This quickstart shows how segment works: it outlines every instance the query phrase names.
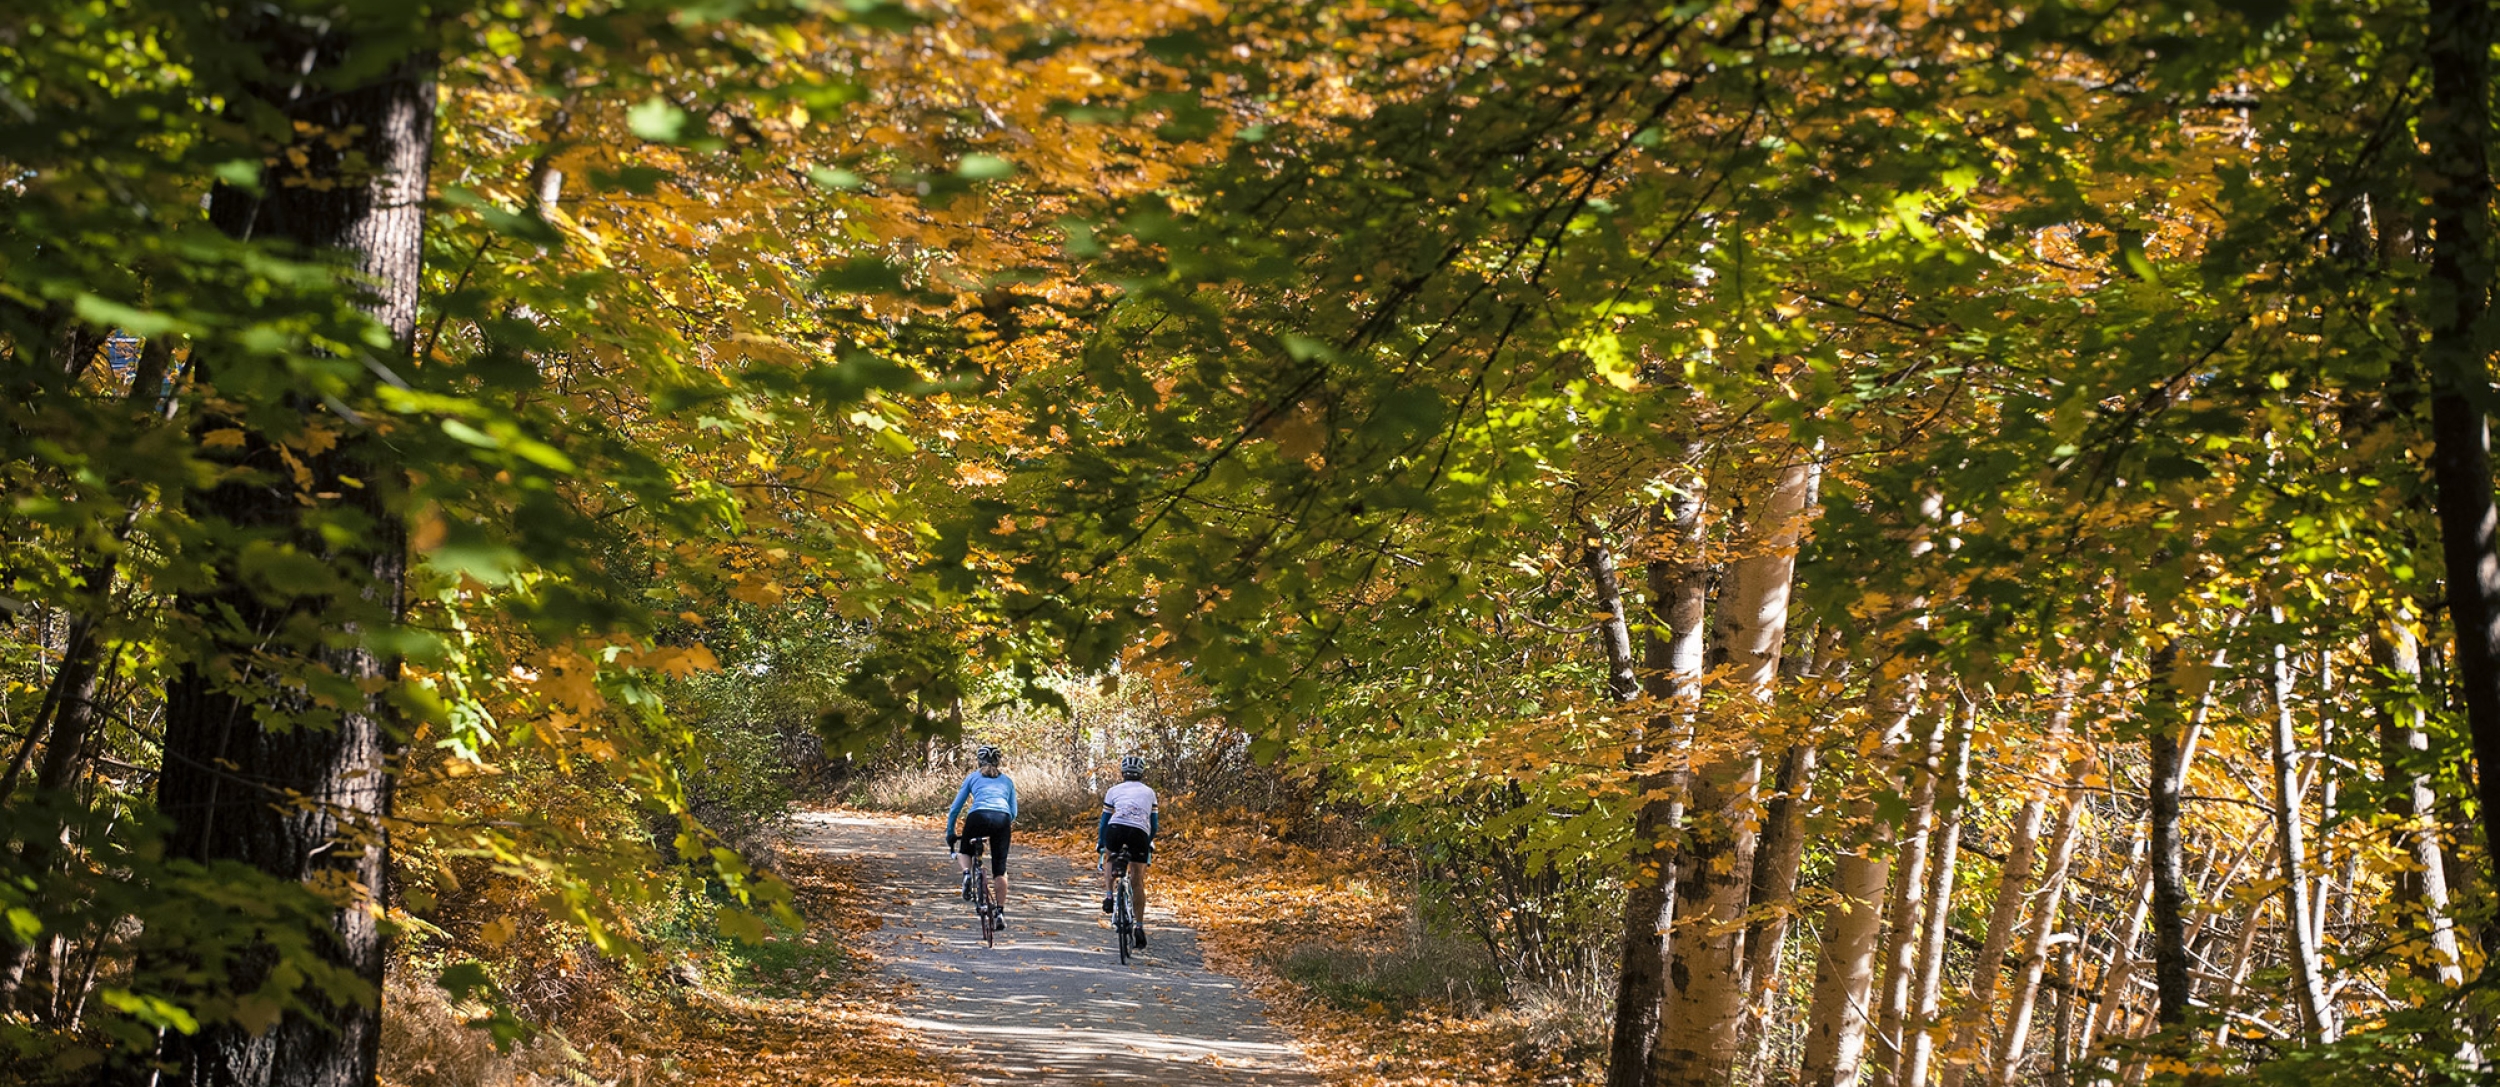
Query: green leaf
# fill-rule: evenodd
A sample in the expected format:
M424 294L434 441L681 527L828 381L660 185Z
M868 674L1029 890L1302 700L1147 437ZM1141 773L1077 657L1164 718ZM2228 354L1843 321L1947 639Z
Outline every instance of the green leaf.
M833 293L856 294L900 292L904 285L901 271L884 261L874 257L857 257L822 270L815 277L814 284L817 289Z
M502 443L493 437L460 420L454 419L444 419L440 425L442 430L451 437L462 442L482 448L495 449L501 448Z
M661 97L655 96L629 109L627 117L629 129L637 135L652 142L673 143L680 142L689 116L683 109Z
M988 181L1001 180L1013 175L1015 166L1008 160L997 156L982 154L970 154L958 161L955 172L958 176L975 181Z
M812 167L808 172L811 181L825 188L841 191L855 191L863 188L866 182L864 177L847 169L820 167Z
M237 159L218 164L212 170L215 177L224 184L258 195L262 191L261 179L262 167L259 162L246 159Z
M455 1002L469 1000L473 994L482 991L493 992L495 985L485 965L473 960L448 967L438 974L437 983Z
M135 308L91 294L79 294L74 303L74 309L78 316L92 324L121 330L142 338L154 336L177 328L180 324L169 315Z
M185 1035L196 1034L199 1028L198 1020L187 1010L153 995L137 994L124 989L108 988L98 994L106 1005L159 1029L170 1029Z

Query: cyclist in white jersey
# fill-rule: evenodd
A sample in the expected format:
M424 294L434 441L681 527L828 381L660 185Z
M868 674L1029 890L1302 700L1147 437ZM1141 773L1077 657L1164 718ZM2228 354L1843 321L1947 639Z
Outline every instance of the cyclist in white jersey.
M1134 917L1137 923L1133 946L1146 948L1143 922L1146 912L1145 871L1153 853L1153 840L1159 829L1159 813L1155 791L1143 783L1144 759L1131 754L1120 761L1123 780L1106 791L1098 824L1098 867L1105 879L1104 913L1114 912L1115 877L1109 870L1107 854L1116 848L1127 851L1134 874Z

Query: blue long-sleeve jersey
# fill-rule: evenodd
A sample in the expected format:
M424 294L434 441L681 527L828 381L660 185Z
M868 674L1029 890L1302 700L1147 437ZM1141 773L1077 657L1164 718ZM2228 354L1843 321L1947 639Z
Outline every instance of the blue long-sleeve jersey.
M1015 788L1011 778L1003 774L991 778L976 771L966 778L949 808L947 828L950 835L954 834L959 816L965 811L1003 811L1013 820L1018 811Z

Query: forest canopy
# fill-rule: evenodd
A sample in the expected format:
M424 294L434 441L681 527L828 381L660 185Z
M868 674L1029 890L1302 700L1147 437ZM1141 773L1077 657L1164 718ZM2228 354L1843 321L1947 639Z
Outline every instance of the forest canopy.
M0 14L0 1059L18 1082L376 1083L395 1002L448 999L503 1046L556 1026L549 977L659 978L675 960L802 923L769 841L796 800L993 735L1089 770L1120 753L1056 722L1138 714L1206 811L1271 788L1412 858L1420 922L1481 945L1502 993L1569 992L1586 1011L1570 1076L1622 1086L2171 1082L2456 1083L2489 1075L2500 753L2500 512L2493 503L2492 3L1343 2L20 0Z

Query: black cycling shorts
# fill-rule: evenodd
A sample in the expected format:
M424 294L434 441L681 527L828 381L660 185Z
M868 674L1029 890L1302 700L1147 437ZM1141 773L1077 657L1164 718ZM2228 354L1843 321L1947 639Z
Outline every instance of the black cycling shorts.
M978 839L988 839L991 869L994 876L1003 876L1012 839L1012 818L1008 813L992 810L971 811L964 815L957 847L958 853L969 853L969 842Z
M1150 863L1153 850L1153 835L1147 830L1121 824L1112 824L1104 827L1099 844L1107 851L1125 850L1132 859L1140 863Z

